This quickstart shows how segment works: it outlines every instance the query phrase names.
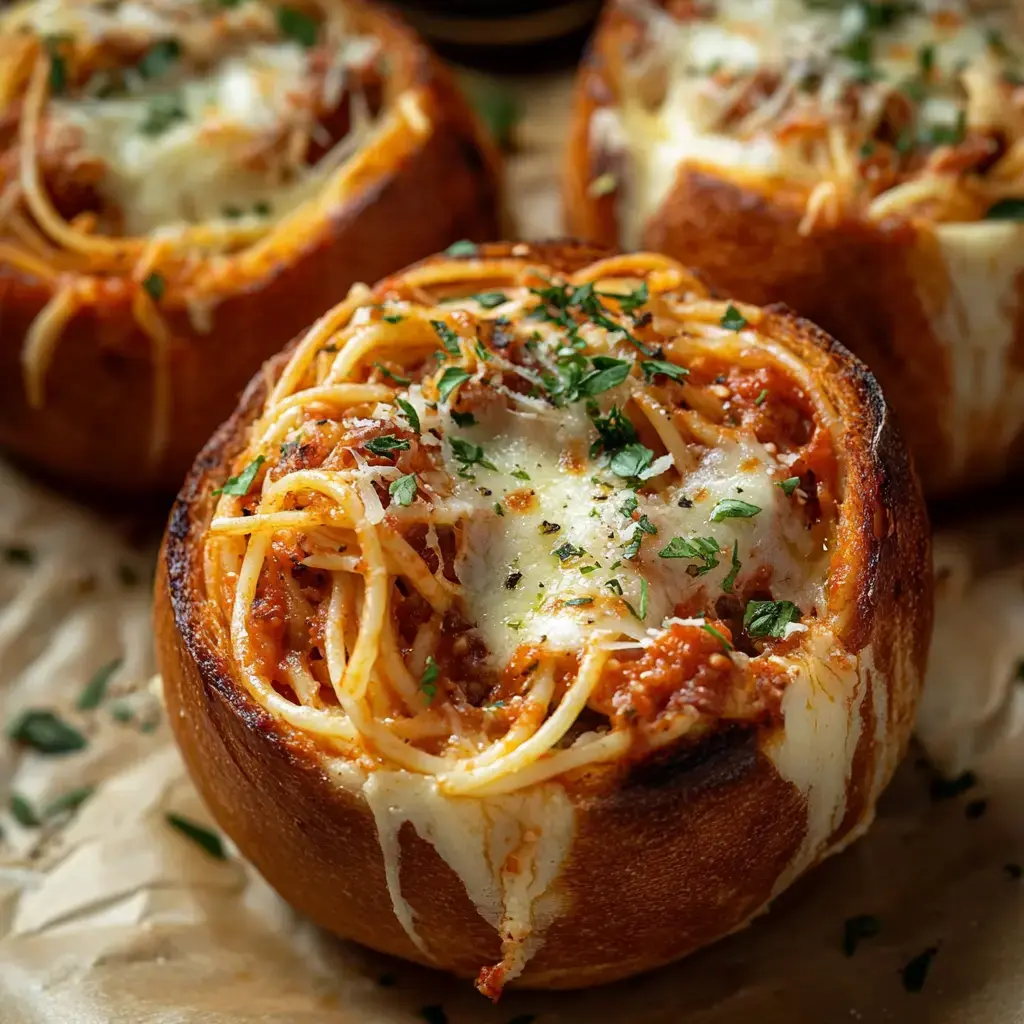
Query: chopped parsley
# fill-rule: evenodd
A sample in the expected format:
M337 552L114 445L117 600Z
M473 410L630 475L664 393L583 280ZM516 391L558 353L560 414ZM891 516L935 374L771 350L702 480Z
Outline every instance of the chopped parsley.
M1024 198L1003 198L989 208L985 214L984 219L989 220L1024 221Z
M460 349L459 338L455 331L443 321L437 320L431 320L430 323L445 349L450 355L460 355Z
M276 12L278 28L281 34L308 49L316 45L318 40L319 30L316 21L302 11L287 5L279 5Z
M594 599L591 597L581 597L564 601L564 605L568 607L581 607L590 605L594 603Z
M59 51L60 44L68 39L64 35L52 35L45 37L44 42L49 59L49 68L48 83L51 94L60 95L66 90L68 77L66 61Z
M168 812L165 816L166 822L201 848L212 857L218 860L225 860L227 856L223 842L220 836L214 832L182 816Z
M455 367L447 367L442 374L437 385L439 394L442 401L446 401L451 394L463 383L471 378L472 375L467 371L463 369Z
M76 702L77 709L83 711L96 709L105 698L110 680L123 663L119 658L112 661L98 669L80 693Z
M638 617L641 621L646 618L648 609L649 587L648 582L645 577L640 579L640 590L639 613Z
M768 637L783 638L786 633L786 627L792 623L799 623L801 614L799 608L791 601L759 601L751 600L746 607L743 623L747 633L751 638Z
M385 377L400 386L408 386L411 382L411 378L401 376L390 370L379 362L372 363L381 373Z
M471 298L480 304L484 309L491 309L503 304L508 301L507 295L502 292L495 291L474 294Z
M144 289L155 302L160 302L165 293L166 287L166 282L162 275L154 271L149 274L142 282L142 286Z
M459 472L463 477L468 476L467 470L470 466L478 465L496 472L497 467L485 457L483 446L475 445L461 438L453 437L448 440L454 457L462 465Z
M179 97L170 93L153 95L149 100L146 110L146 114L139 126L140 133L150 137L158 136L169 130L177 122L188 119L188 114Z
M26 828L38 828L42 823L39 817L29 801L20 794L12 791L9 801L9 807L12 817L22 826Z
M620 597L623 595L623 590L620 581L616 578L612 578L605 582L604 586Z
M229 477L222 487L217 488L213 492L214 497L223 494L242 497L248 493L265 459L264 455L259 455L242 470L239 474Z
M631 421L617 406L612 406L607 415L592 417L593 424L598 433L598 440L591 446L590 455L592 459L601 452L613 453L637 441L637 433Z
M751 518L755 516L761 511L761 507L733 498L727 498L719 501L711 512L710 519L714 522L719 522L729 518Z
M638 288L630 292L623 294L606 294L606 297L611 297L617 300L623 313L630 314L636 310L649 302L649 293L646 281L643 281Z
M384 314L381 319L390 324L396 324L401 322L405 319L403 315L399 314Z
M922 990L930 970L933 959L938 952L938 946L931 946L910 960L901 970L903 986L907 992L916 993Z
M410 506L417 495L417 477L413 474L400 476L389 484L389 493L399 506Z
M680 380L689 374L689 370L673 363L661 360L643 360L640 367L649 383L655 375L661 374L676 380Z
M611 173L602 173L591 181L588 188L588 193L591 198L599 198L609 194L616 190L618 183L616 176Z
M754 401L754 405L759 407L764 404L768 396L768 390L763 388Z
M638 499L635 493L629 493L623 503L618 510L624 516L630 517L638 506Z
M417 412L414 406L406 400L402 398L396 398L396 403L405 415L413 430L417 433L421 433L421 423Z
M631 364L626 361L604 356L595 356L592 361L594 369L581 378L570 391L570 400L581 395L589 397L593 397L622 383L629 376Z
M446 255L454 257L468 257L477 255L478 251L478 246L470 240L461 240L453 243L444 251Z
M718 556L720 549L719 544L713 537L697 537L690 540L675 536L658 554L660 558L677 558L696 559L702 561L703 565L699 567L693 567L692 575L696 576L705 574L719 565Z
M426 659L425 666L419 680L419 685L421 690L427 698L428 703L432 702L437 690L436 684L439 677L439 668L433 657L428 655Z
M469 427L475 425L477 421L473 413L468 411L464 413L453 410L450 413L452 420L460 427Z
M7 736L15 743L30 747L40 753L50 755L59 755L74 752L85 748L87 744L85 737L75 728L67 723L52 711L41 709L26 709L7 726Z
M846 957L852 957L862 939L875 937L879 934L881 927L879 919L873 915L858 915L847 919L844 923L843 938L843 949Z
M3 548L3 557L8 564L16 565L30 566L34 564L35 560L35 553L31 548L21 545L13 545Z
M645 446L639 443L630 443L616 451L609 463L609 468L617 475L627 479L638 478L645 470L649 468L653 460L653 452Z
M729 572L722 582L722 589L726 594L731 594L739 571L741 567L741 563L738 557L738 540L734 540L733 549L731 559L731 568Z
M515 478L524 481L528 481L531 479L528 473L520 467L517 467L511 471L511 475Z
M733 649L733 645L724 634L710 624L704 623L700 628L719 640L722 645L724 650L728 652Z
M44 810L44 817L50 818L75 811L96 792L94 786L81 786L68 791L52 800Z
M748 322L734 305L730 303L720 321L721 326L725 329L738 332L748 326Z
M375 455L390 457L391 453L410 449L410 444L409 440L399 438L393 434L385 434L367 440L362 446Z
M501 517L504 517L505 513L504 509L500 502L494 502L493 509L496 514Z
M565 562L573 558L581 556L585 553L584 549L577 546L568 541L566 541L552 552L561 562Z
M145 52L138 63L137 68L142 77L149 79L153 79L161 77L167 73L179 59L181 51L180 43L176 39L170 38L158 41Z
M541 535L550 535L558 532L562 529L559 524L545 520L543 520L538 528Z
M791 496L800 484L800 477L796 476L785 479L777 484L787 497Z

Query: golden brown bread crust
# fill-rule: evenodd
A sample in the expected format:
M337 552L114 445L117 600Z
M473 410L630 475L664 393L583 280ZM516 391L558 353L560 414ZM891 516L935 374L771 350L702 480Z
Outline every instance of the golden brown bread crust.
M951 302L951 273L930 223L893 216L877 223L851 216L835 224L817 225L808 237L797 231L805 212L806 191L774 187L751 176L695 164L681 164L674 184L658 208L639 229L640 246L672 256L699 269L716 289L757 305L782 301L835 337L867 363L896 412L927 496L940 496L998 478L1024 458L1024 428L1008 431L1006 423L1023 420L1005 407L1014 380L1024 367L1024 269L1017 278L1015 342L994 371L1006 386L987 399L955 380L957 372L991 378L993 370L976 371L978 354L992 339L972 337L971 351L953 352L940 335L936 314ZM621 244L617 193L591 195L590 182L627 155L598 152L592 144L589 125L595 110L616 104L620 86L617 70L635 43L638 28L625 3L610 3L606 9L578 77L562 184L567 228L573 234L609 245Z
M171 412L168 444L155 465L148 461L154 394L152 344L132 316L130 290L115 278L97 302L80 310L65 328L45 380L45 405L33 409L25 393L21 360L25 334L52 295L49 287L10 267L0 264L0 446L60 480L88 488L174 493L210 432L228 415L255 369L337 300L357 281L370 281L462 238L485 240L500 234L498 156L450 75L414 33L389 11L357 1L351 5L362 27L382 39L394 75L417 90L433 127L408 158L388 153L296 257L267 267L260 276L241 283L216 304L210 333L198 332L181 303L166 302L161 308L173 332L170 366Z
M215 504L211 491L223 481L288 352L253 379L238 409L201 453L172 511L159 563L154 618L169 717L187 765L218 822L284 898L325 928L383 951L469 976L500 957L498 933L477 914L460 880L432 847L407 825L400 833L402 886L434 958L426 959L410 940L392 910L373 816L361 796L333 780L312 744L261 709L233 675L225 638L202 592L201 542ZM671 961L741 926L789 882L811 826L807 795L776 768L772 730L735 729L658 759L594 772L569 792L577 821L574 843L558 883L563 907L517 985L560 988L607 982ZM931 619L929 542L923 504L906 455L874 380L840 345L785 310L768 310L763 326L809 367L844 422L839 449L847 476L828 601L838 651L864 654L865 673L881 685L882 702L863 698L848 710L859 737L846 789L845 808L798 871L860 834L906 743L924 664ZM484 256L519 255L559 270L573 271L607 252L569 242L532 246L485 246Z

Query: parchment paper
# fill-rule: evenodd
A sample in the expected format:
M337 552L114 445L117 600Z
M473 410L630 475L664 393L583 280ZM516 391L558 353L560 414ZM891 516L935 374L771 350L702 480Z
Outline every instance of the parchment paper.
M28 708L52 708L89 739L83 751L48 757L0 740L0 1024L139 1022L329 1024L631 1022L646 1024L897 1022L1024 1024L1024 743L1024 692L1018 669L1024 650L1024 513L944 531L936 546L941 588L933 668L919 731L933 758L955 775L971 766L977 777L940 784L916 747L881 802L878 820L868 837L803 880L751 928L671 968L608 988L565 994L510 993L494 1008L466 984L371 953L324 935L292 913L229 847L227 859L216 859L169 824L168 813L213 827L186 777L163 718L150 650L149 597L156 536L129 519L87 511L0 465L0 722ZM569 88L564 76L517 86L526 108L509 169L509 194L522 236L549 237L559 232L556 174ZM110 678L98 707L78 711L81 693L100 671ZM76 811L45 816L54 800L95 788ZM40 820L40 827L21 826L7 808L12 794ZM868 932L849 956L847 930Z

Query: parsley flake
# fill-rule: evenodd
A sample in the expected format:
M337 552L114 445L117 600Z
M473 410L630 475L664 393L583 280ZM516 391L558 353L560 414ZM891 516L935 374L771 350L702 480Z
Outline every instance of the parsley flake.
M454 257L469 257L477 255L478 251L478 247L474 242L467 240L461 240L453 243L444 251L446 255Z
M1004 198L996 203L987 210L984 216L984 220L1020 221L1024 221L1024 198Z
M278 28L281 34L308 49L316 45L318 40L319 30L317 23L304 12L286 5L282 5L277 8L276 16Z
M433 657L428 655L426 659L425 666L419 680L419 684L421 691L425 694L428 704L432 701L436 693L437 688L436 684L439 677L439 668Z
M121 659L117 658L98 669L80 693L76 702L77 710L93 710L101 704L106 695L109 682L122 663Z
M791 496L800 484L800 477L796 476L785 479L777 484L787 497Z
M768 637L783 638L786 633L786 627L792 623L799 623L801 614L799 608L791 601L757 601L753 600L748 602L744 615L743 625L750 638Z
M728 518L751 518L755 516L761 511L761 507L733 498L727 498L719 501L711 512L710 521L719 522Z
M741 564L738 555L738 540L734 540L734 544L731 559L731 568L729 572L722 582L722 589L725 593L729 594L733 593L733 589Z
M393 434L386 434L367 440L362 446L375 455L382 456L390 456L392 452L410 449L410 442L405 439L400 439Z
M443 321L439 320L432 320L429 322L440 339L446 351L452 355L460 355L460 348L459 337L453 329Z
M75 728L67 723L52 711L41 709L26 709L7 726L7 736L15 743L30 747L43 754L56 755L74 752L85 748L87 744L85 737Z
M722 645L724 650L727 652L734 649L733 645L724 634L709 624L705 623L701 625L701 629L718 639Z
M573 558L581 556L585 553L584 549L577 546L568 541L566 541L552 552L561 562L565 562Z
M223 494L242 497L248 493L265 459L264 455L259 455L242 470L239 474L229 477L222 487L217 488L213 492L214 497Z
M402 398L396 398L396 403L405 415L413 430L417 433L421 433L421 423L417 412L414 406L409 402Z
M667 376L675 380L680 380L689 374L689 370L670 362L662 360L642 360L641 368L648 383L658 374Z
M631 443L618 450L612 457L609 463L609 467L615 474L624 478L636 478L651 465L653 458L653 452L645 446L639 443Z
M162 299L166 289L166 282L162 275L154 271L149 274L142 282L143 289L147 292L154 302L158 302Z
M455 459L461 463L460 475L466 476L469 467L473 465L479 465L496 472L497 468L493 463L486 459L483 447L469 442L461 438L453 437L448 439Z
M693 567L692 575L703 575L718 566L719 562L717 557L720 551L718 542L713 537L697 537L689 540L679 537L675 537L658 553L660 558L677 558L696 559L702 561L703 565L699 567Z
M748 322L735 306L730 303L720 321L721 326L725 329L738 332L748 326Z
M594 599L591 597L581 597L564 601L564 605L568 607L581 607L590 605L594 603Z
M484 309L491 309L503 304L508 301L507 295L502 292L494 291L474 294L471 298L480 304Z
M401 506L410 506L417 495L417 479L414 473L400 477L390 483L389 488L389 495Z
M379 362L372 363L381 373L385 377L400 386L408 386L411 382L411 378L401 376L390 370Z
M137 68L142 77L149 79L159 78L166 74L180 57L181 49L180 43L176 39L171 38L158 41L145 52L138 63Z
M460 427L468 427L476 425L477 421L473 413L468 411L464 413L453 410L450 413L452 420Z
M437 384L439 394L442 401L446 401L449 397L461 384L470 379L472 375L467 371L463 369L455 367L449 367L444 370Z
M204 850L212 857L218 860L226 860L227 854L222 839L218 834L182 816L172 813L168 813L164 816L167 823Z

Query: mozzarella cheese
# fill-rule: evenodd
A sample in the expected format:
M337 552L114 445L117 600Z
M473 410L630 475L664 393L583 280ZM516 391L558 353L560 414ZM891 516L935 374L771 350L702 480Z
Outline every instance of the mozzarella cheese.
M590 631L601 630L640 640L674 614L677 605L707 592L712 606L733 566L733 549L738 563L737 590L760 566L772 566L771 585L775 600L793 600L806 618L824 610L822 551L816 549L792 502L775 483L788 473L753 436L708 451L696 469L657 495L645 496L625 487L623 480L586 456L596 434L584 411L576 406L546 415L518 409L492 408L471 428L448 425L445 432L481 446L496 469L471 466L473 479L462 478L449 441L443 447L455 485L454 501L466 511L464 541L456 567L464 599L495 666L502 668L519 645L543 643L548 650L577 651ZM690 575L705 564L698 558L669 558L658 555L675 538L688 539L711 537L719 548L716 567L700 575ZM737 499L760 509L753 517L711 520L712 511L722 499ZM638 536L641 540L638 556L629 559L627 549ZM667 460L650 468L678 475ZM643 516L656 533L645 532L636 523ZM618 590L634 612L617 599ZM583 554L569 556L565 545Z
M664 98L653 104L635 88L626 87L620 105L612 114L602 111L591 127L591 142L599 148L615 136L626 139L631 165L624 184L623 243L628 247L637 247L644 224L667 197L683 161L768 177L784 173L790 178L801 173L800 163L790 160L772 133L772 105L799 91L808 75L821 77L816 99L827 110L838 101L858 67L835 50L855 29L856 3L812 6L804 0L715 0L715 17L680 23L657 9L645 7L657 49L643 60L667 72ZM989 34L1000 33L1012 40L1015 28L1013 6L1003 0L957 25L933 18L938 12L964 13L964 4L950 0L929 5L926 13L901 17L890 27L870 30L874 48L871 65L878 81L867 88L866 116L877 109L886 92L919 74L921 54L929 47L937 76L955 76L968 67L985 65L990 59ZM709 71L719 66L729 71L748 72L763 68L782 72L783 84L745 123L721 131L715 125L721 110L737 96L711 84ZM932 124L954 127L962 109L958 99L942 94L929 96L922 105L922 118ZM809 162L804 169L808 184L817 181L821 171ZM633 69L641 78L651 66ZM614 129L608 125L610 117L619 121Z

